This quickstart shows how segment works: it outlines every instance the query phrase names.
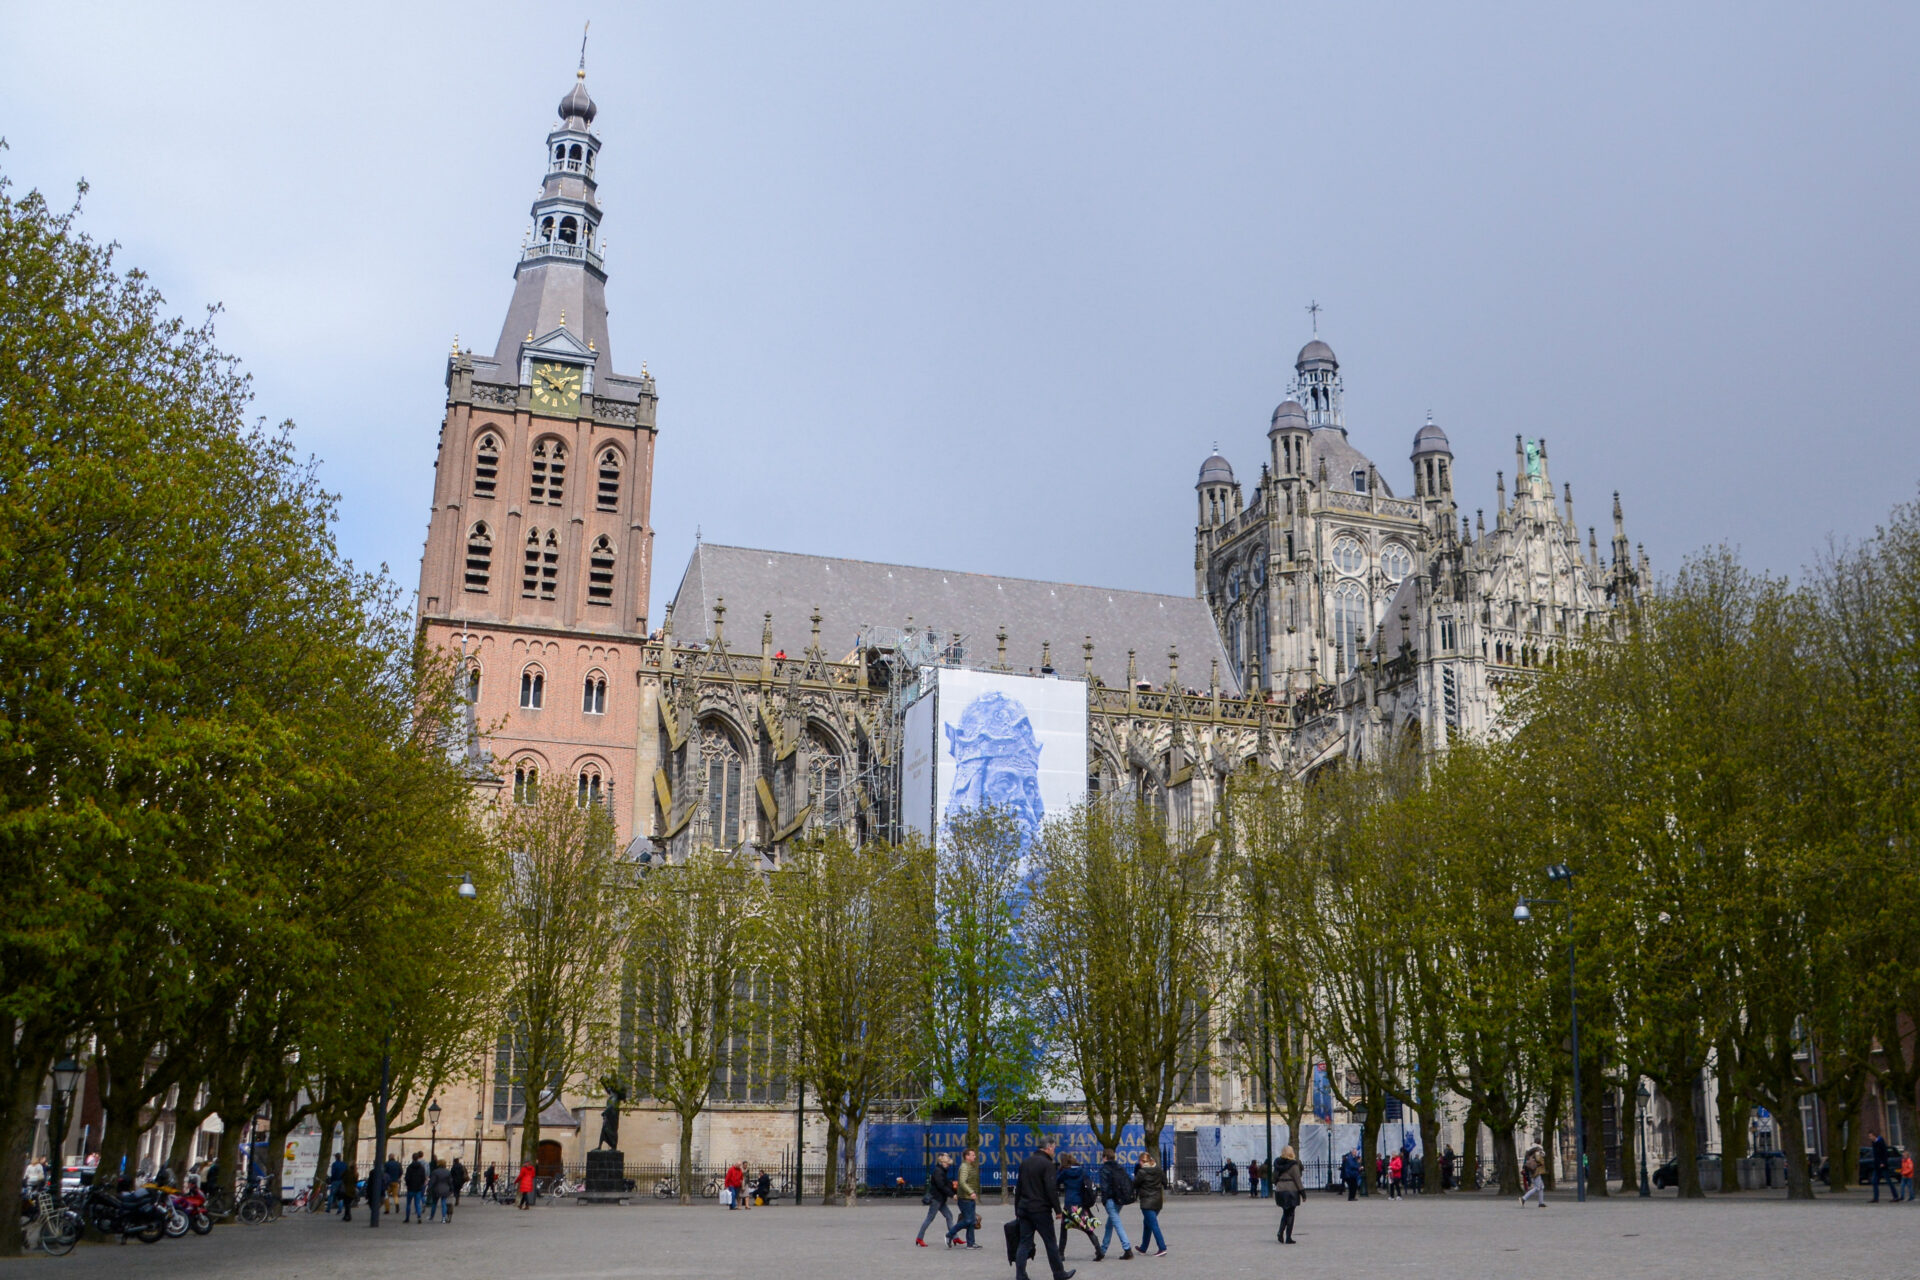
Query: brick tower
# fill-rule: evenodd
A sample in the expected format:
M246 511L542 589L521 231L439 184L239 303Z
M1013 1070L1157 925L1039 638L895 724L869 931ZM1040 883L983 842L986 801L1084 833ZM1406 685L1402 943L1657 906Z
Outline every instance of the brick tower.
M597 109L585 88L584 59L575 84L557 108L561 123L546 138L543 182L514 274L515 288L494 354L457 350L448 359L432 511L419 582L420 622L430 643L465 655L468 694L503 783L522 795L531 786L562 785L611 809L624 841L635 835L636 803L637 662L647 623L653 533L648 520L657 413L654 379L615 374L609 343L596 173L600 141L591 128Z

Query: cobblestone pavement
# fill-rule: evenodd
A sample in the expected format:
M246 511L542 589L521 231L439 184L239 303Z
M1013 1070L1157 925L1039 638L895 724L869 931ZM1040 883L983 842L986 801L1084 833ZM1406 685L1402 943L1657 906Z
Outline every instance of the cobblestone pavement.
M1276 1245L1277 1210L1250 1198L1193 1197L1170 1200L1162 1218L1169 1256L1092 1264L1084 1237L1068 1253L1084 1280L1147 1280L1151 1277L1421 1276L1425 1280L1560 1280L1564 1277L1703 1280L1767 1277L1909 1280L1920 1273L1920 1206L1869 1203L1858 1193L1803 1204L1747 1195L1698 1201L1612 1199L1580 1205L1558 1197L1544 1210L1487 1195L1345 1201L1316 1193L1300 1211L1294 1247ZM30 1257L0 1263L0 1275L112 1280L297 1280L456 1277L460 1280L600 1280L614 1277L887 1280L925 1276L1008 1280L1000 1227L1011 1211L988 1204L981 1252L954 1252L911 1244L924 1210L911 1198L841 1209L777 1207L731 1213L711 1203L686 1208L648 1203L625 1207L546 1206L531 1212L469 1201L448 1226L383 1221L380 1230L305 1213L262 1227L227 1226L204 1239L83 1245L67 1258ZM1138 1212L1129 1208L1125 1226L1137 1236Z

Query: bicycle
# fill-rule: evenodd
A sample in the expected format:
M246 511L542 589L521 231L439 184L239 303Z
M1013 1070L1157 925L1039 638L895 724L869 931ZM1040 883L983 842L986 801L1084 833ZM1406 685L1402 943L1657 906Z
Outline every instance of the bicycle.
M64 1256L75 1247L84 1225L81 1215L67 1205L51 1186L51 1178L39 1188L34 1200L36 1212L34 1220L28 1224L27 1248L39 1247L51 1256Z
M654 1194L657 1199L673 1199L678 1197L678 1183L676 1177L670 1175L661 1178L655 1183ZM723 1182L721 1175L714 1175L709 1177L701 1187L699 1194L703 1199L717 1199L720 1194Z

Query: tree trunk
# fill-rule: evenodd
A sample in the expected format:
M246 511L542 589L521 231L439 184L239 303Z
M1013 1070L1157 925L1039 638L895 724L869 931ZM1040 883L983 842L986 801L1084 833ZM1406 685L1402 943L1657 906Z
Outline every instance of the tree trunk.
M839 1193L838 1178L841 1135L837 1118L831 1111L825 1111L827 1124L825 1161L821 1202L823 1206L832 1205Z
M1661 1080L1662 1091L1668 1099L1674 1138L1674 1149L1677 1166L1679 1196L1684 1199L1705 1197L1699 1181L1698 1145L1696 1131L1696 1112L1693 1099L1693 1087L1697 1079L1697 1070L1675 1074Z
M194 1143L201 1125L209 1113L209 1108L183 1109L175 1107L175 1128L168 1156L168 1166L179 1177L184 1178L192 1158ZM197 1096L197 1088L191 1091ZM188 1091L183 1085L183 1093Z
M1606 1096L1611 1091L1596 1070L1594 1074L1594 1086L1585 1092L1583 1099L1587 1165L1585 1171L1587 1193L1588 1197L1605 1197L1609 1195L1604 1137L1604 1116Z
M41 1072L37 1069L21 1069L16 1066L8 1093L0 1103L0 1157L6 1160L4 1169L23 1171L31 1154L35 1128L35 1107L41 1083ZM18 1257L23 1243L19 1214L10 1210L0 1213L0 1257ZM60 1161L54 1159L49 1176L57 1181L63 1176ZM49 1156L61 1135L50 1133Z
M1749 1153L1748 1125L1752 1106L1736 1092L1730 1080L1724 1074L1719 1077L1716 1098L1721 1138L1721 1193L1730 1193L1739 1189L1739 1166Z
M1787 1163L1787 1199L1792 1200L1813 1200L1815 1196L1810 1165L1806 1149L1804 1128L1796 1111L1776 1116L1781 1135L1781 1147Z
M324 1200L325 1190L328 1186L334 1137L335 1120L331 1112L315 1117L321 1134L311 1177L309 1203L313 1204L316 1199Z
M354 1111L348 1113L343 1125L341 1149L348 1164L350 1176L364 1172L359 1162L359 1147L362 1118L360 1112Z
M1441 1172L1439 1155L1437 1148L1440 1129L1439 1115L1432 1108L1421 1111L1420 1127L1423 1174L1422 1190L1427 1193L1439 1194L1441 1190Z
M250 1121L251 1111L237 1117L221 1116L223 1127L217 1151L216 1161L221 1171L221 1184L218 1190L228 1197L230 1203L238 1203L234 1191L244 1170L239 1160L241 1139L243 1135L242 1125Z
M1546 1187L1550 1190L1555 1190L1559 1182L1557 1177L1562 1151L1560 1136L1561 1117L1564 1101L1557 1085L1549 1095L1543 1118L1545 1160L1542 1172Z
M680 1115L681 1124L679 1138L678 1165L678 1204L691 1205L693 1197L694 1172L693 1167L693 1148L692 1125L696 1116L682 1111Z
M1517 1124L1512 1122L1492 1127L1494 1156L1500 1194L1519 1196L1521 1190L1516 1139Z
M274 1204L279 1204L284 1183L285 1136L291 1125L285 1117L288 1107L279 1100L275 1100L269 1107L269 1123L265 1158L262 1162L269 1196Z
M970 1091L967 1100L967 1129L966 1142L967 1146L977 1151L981 1142L980 1119L980 1098L978 1089Z
M1618 1113L1620 1117L1621 1195L1636 1195L1638 1179L1637 1163L1639 1138L1638 1117L1639 1108L1638 1091L1639 1077L1630 1073L1620 1093L1621 1101Z
M1362 1195L1371 1194L1377 1177L1378 1138L1383 1108L1378 1099L1368 1098L1367 1103L1367 1115L1362 1127L1361 1153L1362 1157Z
M1480 1171L1479 1140L1482 1121L1478 1104L1470 1102L1463 1130L1463 1148L1460 1161L1458 1186L1462 1190L1477 1190L1475 1183Z
M139 1123L142 1105L134 1101L131 1088L115 1091L114 1096L104 1099L104 1114L100 1137L98 1169L117 1175L123 1162L127 1161L143 1128ZM130 1174L138 1171L129 1169Z
M1829 1170L1829 1190L1836 1192L1848 1189L1853 1185L1857 1159L1851 1139L1851 1117L1830 1096L1824 1109L1824 1134Z

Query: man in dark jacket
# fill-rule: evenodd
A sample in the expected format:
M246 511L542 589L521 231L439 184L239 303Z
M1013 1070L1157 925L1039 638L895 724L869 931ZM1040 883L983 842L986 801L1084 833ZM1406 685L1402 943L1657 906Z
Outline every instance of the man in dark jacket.
M1019 1239L1015 1257L1016 1280L1028 1280L1027 1261L1035 1255L1034 1241L1036 1236L1043 1240L1053 1280L1068 1280L1076 1272L1064 1269L1054 1228L1054 1216L1063 1211L1056 1176L1051 1140L1042 1142L1021 1164L1016 1183L1015 1208Z
M1876 1131L1869 1130L1872 1177L1872 1203L1878 1203L1880 1198L1880 1187L1884 1178L1889 1184L1893 1200L1896 1204L1901 1198L1899 1179L1891 1175L1888 1142Z
M1360 1180L1360 1162L1358 1150L1356 1149L1345 1154L1342 1159L1341 1170L1342 1181L1346 1188L1348 1201L1354 1201L1358 1192Z
M1133 1256L1133 1249L1121 1220L1121 1208L1133 1201L1134 1196L1130 1177L1118 1161L1116 1152L1110 1149L1103 1152L1103 1162L1099 1170L1100 1192L1107 1216L1106 1228L1100 1248L1103 1254L1111 1251L1113 1240L1117 1233L1123 1251L1121 1260L1130 1260Z
M425 1220L425 1191L428 1174L423 1158L423 1153L416 1152L405 1170L406 1207L402 1223L410 1221L419 1222Z
M450 1172L453 1204L457 1206L460 1202L462 1191L465 1186L470 1180L470 1176L457 1155L452 1162Z
M340 1152L336 1152L330 1165L327 1200L327 1208L330 1213L339 1206L342 1192L342 1184L347 1174L347 1166Z

